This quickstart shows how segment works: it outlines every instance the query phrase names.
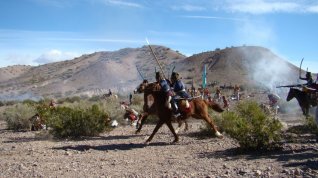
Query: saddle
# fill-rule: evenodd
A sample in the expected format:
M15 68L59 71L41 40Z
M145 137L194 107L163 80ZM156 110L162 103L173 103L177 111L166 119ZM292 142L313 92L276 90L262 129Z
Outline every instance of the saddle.
M188 98L178 98L177 101L178 99L177 105L181 112L186 113L190 112L191 110L191 106L189 102L191 102L194 98L195 97L192 97Z

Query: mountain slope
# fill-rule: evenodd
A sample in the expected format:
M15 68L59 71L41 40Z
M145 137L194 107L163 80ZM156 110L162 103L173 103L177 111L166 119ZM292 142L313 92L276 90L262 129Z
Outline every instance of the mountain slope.
M247 46L235 47L229 48L197 54L185 59L179 69L187 79L194 78L194 81L202 81L201 78L204 65L206 65L207 71L207 83L217 81L221 85L234 85L236 84L241 85L258 86L262 85L270 89L279 84L296 83L298 78L299 70L297 67L273 54L270 50L261 47Z
M57 62L29 68L24 72L16 73L13 77L11 76L6 78L2 77L0 83L0 99L4 100L23 99L31 98L36 99L44 97L62 97L76 95L100 95L111 89L116 92L124 93L131 92L142 80L138 73L137 68L139 69L143 76L150 80L154 79L154 72L157 65L147 45L141 48L127 48L112 52L98 52L76 58L72 60ZM169 65L177 60L183 60L185 56L168 48L161 46L152 46L160 62L165 65ZM8 70L1 68L0 73Z
M151 53L148 46L144 46L140 48L127 48L111 52L97 52L70 60L52 63L34 67L28 66L13 66L0 69L0 100L27 99L27 98L36 99L44 97L53 97L55 98L78 95L78 96L85 95L91 96L104 94L110 89L117 93L126 94L134 89L144 78L154 82L155 70L159 71L158 65ZM220 85L239 85L252 87L259 86L271 89L278 85L298 83L299 69L295 66L285 61L274 54L266 48L251 46L234 47L225 49L205 52L188 57L183 55L178 52L163 46L152 46L161 65L163 66L166 77L168 78L173 68L180 73L184 82L189 88L193 81L196 87L200 86L202 82L201 78L203 69L205 64L207 71L207 80L208 84L215 81ZM6 74L11 71L10 75Z

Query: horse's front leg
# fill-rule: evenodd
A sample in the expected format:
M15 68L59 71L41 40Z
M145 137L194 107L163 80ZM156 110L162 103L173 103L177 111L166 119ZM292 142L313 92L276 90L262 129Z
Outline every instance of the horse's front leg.
M145 121L149 115L149 114L145 112L146 113L141 114L140 118L138 119L136 127L137 129L135 133L137 134L140 133L140 132Z
M159 117L159 120L155 128L150 136L146 141L146 144L150 144L149 143L153 138L154 136L162 125L164 124L164 120L163 122Z
M179 141L179 138L172 125L171 119L170 121L166 121L166 123L168 127L173 134L175 138L173 142L174 143L175 143ZM182 126L182 123L181 124Z

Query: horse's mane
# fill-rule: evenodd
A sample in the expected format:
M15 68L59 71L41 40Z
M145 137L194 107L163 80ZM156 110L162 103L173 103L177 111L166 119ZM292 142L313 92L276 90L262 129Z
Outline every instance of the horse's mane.
M145 88L145 93L151 93L160 91L161 87L160 86L157 82L152 82L154 83L149 83Z

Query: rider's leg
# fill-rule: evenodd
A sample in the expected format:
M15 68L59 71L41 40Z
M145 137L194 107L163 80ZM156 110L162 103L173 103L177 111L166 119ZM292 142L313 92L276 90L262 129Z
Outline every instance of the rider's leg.
M175 96L173 97L172 98L171 102L174 115L174 117L176 117L180 116L180 114L178 110L177 102L175 98Z

